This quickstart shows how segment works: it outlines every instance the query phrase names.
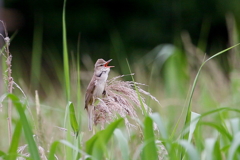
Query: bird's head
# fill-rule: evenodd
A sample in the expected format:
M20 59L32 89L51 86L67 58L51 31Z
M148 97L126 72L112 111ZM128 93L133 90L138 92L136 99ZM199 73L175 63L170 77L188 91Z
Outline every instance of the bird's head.
M109 69L115 66L108 66L108 64L111 63L109 62L113 60L111 59L107 61L106 61L102 59L98 59L96 63L95 64L95 71L98 70L104 71L111 70Z

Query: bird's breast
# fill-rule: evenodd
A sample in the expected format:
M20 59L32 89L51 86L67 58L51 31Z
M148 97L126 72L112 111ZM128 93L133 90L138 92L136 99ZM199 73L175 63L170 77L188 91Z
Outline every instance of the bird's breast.
M95 81L95 89L93 95L96 97L101 97L103 92L105 88L106 80L104 79L99 79Z

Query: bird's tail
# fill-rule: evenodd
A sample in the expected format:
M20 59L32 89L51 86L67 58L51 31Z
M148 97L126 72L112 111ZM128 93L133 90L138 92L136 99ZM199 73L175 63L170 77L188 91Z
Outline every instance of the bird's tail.
M90 131L92 131L93 121L93 110L94 106L90 105L89 105L87 110L88 114L88 127Z

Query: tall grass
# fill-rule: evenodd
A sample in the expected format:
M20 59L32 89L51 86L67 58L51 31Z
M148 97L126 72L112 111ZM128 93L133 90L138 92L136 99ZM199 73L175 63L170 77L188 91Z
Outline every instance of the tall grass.
M3 105L1 114L6 117L6 103L5 98L10 98L14 106L14 114L12 115L14 131L9 145L3 145L3 139L8 131L3 132L7 127L2 118L0 124L1 129L0 134L1 141L0 146L0 157L3 159L14 159L21 157L26 159L30 158L36 160L46 158L50 160L61 159L122 159L126 160L135 159L151 160L160 159L203 159L207 160L218 159L224 159L231 160L240 158L239 146L240 144L240 119L239 117L240 111L237 107L240 103L238 99L240 84L236 82L240 76L230 77L230 86L228 97L218 102L214 106L205 106L208 100L213 101L213 97L220 93L216 89L223 86L211 86L207 83L212 80L205 77L208 73L204 68L217 57L233 48L237 49L238 44L221 51L213 55L202 63L194 76L187 73L187 59L182 50L175 46L175 51L168 55L166 59L162 62L164 74L163 75L166 86L162 85L157 76L157 62L154 62L154 69L148 66L144 70L144 64L136 61L137 67L121 60L122 72L125 71L127 65L131 73L136 70L136 77L132 77L133 81L141 81L151 79L149 86L149 90L154 92L161 101L161 108L156 103L150 103L155 113L151 114L145 110L144 104L141 102L141 108L136 111L140 116L142 107L143 116L138 119L133 119L140 124L137 129L133 127L130 133L123 124L125 118L119 118L112 121L105 125L105 129L101 130L96 129L96 133L90 133L87 129L85 112L83 108L83 101L82 92L80 84L80 75L79 54L76 58L72 58L75 63L75 70L70 70L67 43L67 33L65 16L66 0L64 2L62 19L63 27L63 73L59 73L59 79L65 79L65 89L58 89L57 92L62 92L66 95L53 92L47 93L47 99L51 101L51 105L38 104L41 108L42 120L38 120L45 128L43 133L46 140L43 145L38 141L39 137L34 126L38 124L35 121L36 116L31 117L29 112L37 112L30 106L35 105L32 101L32 96L28 93L29 99L27 103L21 97L21 93L17 96L10 94L5 94L0 97L0 104ZM198 96L205 92L202 87L215 88L207 90L210 97ZM193 81L190 88L189 94L187 97L188 83L191 79L185 80L186 77L193 77ZM111 35L115 45L119 45L119 41L113 37L117 35ZM19 149L27 144L27 149L23 152L19 152ZM133 87L140 98L140 94L137 87ZM35 67L39 74L39 63ZM76 74L77 80L74 80L72 74ZM36 57L32 59L32 65L36 61ZM204 49L205 46L201 40L201 45ZM73 99L73 95L77 95L77 99ZM84 87L87 82L82 81ZM237 68L235 72L240 72ZM60 100L65 97L65 101ZM72 86L76 89L71 90ZM57 69L56 72L62 72ZM176 108L182 105L182 108ZM183 59L184 64L181 63Z

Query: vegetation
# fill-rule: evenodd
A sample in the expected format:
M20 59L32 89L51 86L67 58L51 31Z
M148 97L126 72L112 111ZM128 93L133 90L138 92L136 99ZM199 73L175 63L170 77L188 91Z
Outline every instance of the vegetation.
M240 158L240 117L239 101L240 91L240 70L239 63L234 63L239 61L239 43L240 36L236 33L233 41L234 45L211 56L204 55L204 45L198 46L193 45L187 33L182 33L182 43L184 47L176 45L159 45L143 57L129 64L121 59L114 59L115 63L119 65L121 71L132 76L119 77L125 81L116 81L116 77L109 81L108 89L114 98L124 93L129 99L115 98L121 101L113 101L118 108L117 110L112 104L108 115L104 117L103 126L96 126L93 133L87 130L87 117L83 107L84 91L92 75L93 62L87 56L81 60L87 70L80 70L79 57L69 53L67 45L67 32L64 9L62 18L63 26L63 70L55 59L49 55L50 69L55 75L48 75L46 71L42 70L37 58L32 58L32 74L40 74L32 77L32 81L30 91L22 78L25 69L19 64L14 65L10 51L10 39L6 33L0 36L5 40L5 45L1 50L2 73L6 82L0 100L0 129L0 158L5 159L15 159L20 157L33 160L44 159L52 160L59 159L129 159L174 159L198 159L215 160L224 159L231 160ZM215 59L223 54L230 54L228 61L231 65L228 78ZM108 100L104 99L98 105L103 108L96 114L108 112L103 103L109 107ZM124 107L129 106L129 111L133 116L125 113L121 106L122 101L134 102L130 104L126 103ZM33 95L32 90L37 86L41 86L41 92L36 91ZM110 76L115 77L119 75L113 68ZM113 43L115 48L125 48L119 43ZM143 86L148 92L141 89L138 82L149 85ZM41 79L36 79L37 83L33 81L35 76ZM116 36L112 41L119 42ZM201 38L201 44L205 41ZM114 111L120 111L117 115ZM236 31L235 26L231 26ZM133 77L132 71L135 73Z

